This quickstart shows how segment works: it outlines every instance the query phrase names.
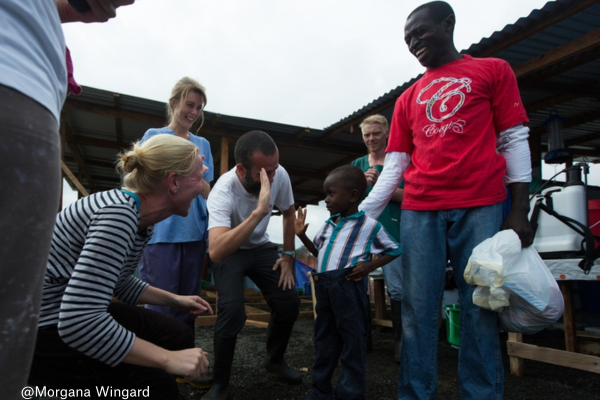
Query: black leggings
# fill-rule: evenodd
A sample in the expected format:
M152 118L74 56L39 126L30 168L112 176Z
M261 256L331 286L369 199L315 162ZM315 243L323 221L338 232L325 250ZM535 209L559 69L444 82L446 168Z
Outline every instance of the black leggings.
M112 367L78 352L65 344L59 336L56 327L39 329L34 356L29 378L29 385L57 389L87 389L93 398L111 398L111 396L99 395L98 391L103 389L136 390L148 389L150 399L171 400L179 398L178 387L174 377L163 370L123 363ZM107 310L115 320L138 337L169 350L180 350L194 347L194 338L190 329L185 323L161 313L139 307L117 303L112 303ZM113 397L123 399L115 391Z
M52 113L40 104L21 93L0 84L0 285L0 320L2 324L0 331L0 392L3 398L19 398L29 370L39 313L43 283L54 223L59 204L61 174L60 169L60 142L57 122Z

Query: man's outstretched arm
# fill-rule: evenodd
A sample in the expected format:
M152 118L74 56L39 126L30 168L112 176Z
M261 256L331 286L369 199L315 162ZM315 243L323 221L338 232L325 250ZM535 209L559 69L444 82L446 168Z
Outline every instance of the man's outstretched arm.
M363 211L372 218L377 219L396 191L400 182L402 181L404 173L410 164L410 156L408 153L394 152L387 152L385 160L383 170L372 190L367 197L359 204L359 209Z

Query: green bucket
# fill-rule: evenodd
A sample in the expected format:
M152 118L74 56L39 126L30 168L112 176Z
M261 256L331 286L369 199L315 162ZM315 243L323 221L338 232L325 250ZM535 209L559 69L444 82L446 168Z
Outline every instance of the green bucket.
M449 304L443 306L446 316L446 323L447 341L452 345L456 347L460 346L460 304Z

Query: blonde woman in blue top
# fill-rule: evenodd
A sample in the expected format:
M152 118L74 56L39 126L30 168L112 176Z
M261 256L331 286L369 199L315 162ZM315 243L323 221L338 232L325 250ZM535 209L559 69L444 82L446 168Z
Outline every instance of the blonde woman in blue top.
M328 399L365 400L366 344L368 324L368 302L364 280L370 272L390 262L400 255L402 251L398 243L388 234L380 223L357 210L367 188L366 176L360 168L352 165L346 165L333 170L324 181L325 203L331 215L312 241L306 235L306 210L298 209L294 225L296 234L307 248L317 257L317 270L313 273L316 301L316 317L314 331L315 361L312 372L312 390L305 400L321 400ZM342 373L334 389L331 383L331 377L340 360ZM373 255L379 256L373 260Z
M210 183L213 179L213 160L209 142L204 138L190 132L191 128L202 116L207 99L204 87L191 78L185 77L176 83L172 90L171 96L167 104L168 126L161 128L148 130L142 138L142 142L158 134L170 134L190 141L200 149L200 154L204 156L205 171L203 175L203 191L192 202L189 215L185 217L174 215L156 224L153 236L145 250L140 263L140 275L142 279L154 286L170 292L185 295L200 294L200 284L205 258L208 219L206 209L206 199L210 191ZM188 324L194 332L194 315L167 306L146 305L146 307L174 317Z

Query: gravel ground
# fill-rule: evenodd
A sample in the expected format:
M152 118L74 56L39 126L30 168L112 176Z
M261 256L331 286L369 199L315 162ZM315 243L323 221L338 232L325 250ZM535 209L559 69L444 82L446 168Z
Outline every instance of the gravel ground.
M296 322L286 357L289 364L295 368L306 370L302 385L288 385L279 381L263 367L265 351L265 330L246 325L238 337L230 387L230 400L302 400L310 391L311 378L310 373L314 358L314 351L312 343L313 323L312 318L301 318ZM596 400L600 399L600 375L592 373L528 360L525 361L525 376L520 378L510 375L506 348L504 345L505 383L505 399L542 400L561 399ZM366 399L396 399L398 395L397 383L398 367L392 360L392 329L375 327L372 332L373 348L367 355L367 376ZM438 399L451 400L460 399L457 374L457 350L446 341L446 333L444 327L440 332L440 339L438 345ZM544 331L540 334L526 337L525 342L549 347L564 348L564 340L561 331ZM196 326L196 345L212 353L213 326ZM183 383L180 387L182 399L198 400L207 392ZM334 382L339 375L339 371L335 371Z

